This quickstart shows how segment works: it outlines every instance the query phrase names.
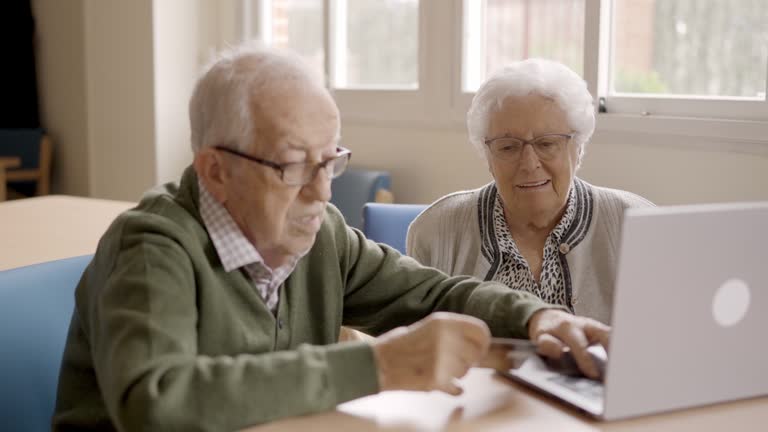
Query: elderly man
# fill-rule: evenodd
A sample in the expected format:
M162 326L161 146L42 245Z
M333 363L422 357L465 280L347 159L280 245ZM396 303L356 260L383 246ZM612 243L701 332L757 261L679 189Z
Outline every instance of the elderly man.
M226 55L210 66L198 82L189 106L194 161L179 183L148 191L136 208L121 215L102 238L95 256L77 288L76 303L62 366L53 430L113 430L136 431L196 430L227 431L284 417L327 410L344 401L386 390L440 390L454 395L461 392L454 382L488 353L490 335L537 338L542 350L555 354L560 342L570 346L585 372L595 374L584 348L593 341L605 342L609 330L599 323L567 314L529 295L496 283L446 275L365 239L360 232L347 227L338 211L328 204L331 180L345 169L350 151L339 147L339 113L329 93L295 56L275 51L240 48ZM372 342L337 343L341 324L381 336Z

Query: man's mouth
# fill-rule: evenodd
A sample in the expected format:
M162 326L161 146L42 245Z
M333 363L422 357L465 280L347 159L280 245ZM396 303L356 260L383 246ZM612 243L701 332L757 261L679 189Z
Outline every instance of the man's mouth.
M301 226L302 230L310 232L314 232L318 231L322 223L323 218L323 214L313 214L301 217L296 219L297 224Z

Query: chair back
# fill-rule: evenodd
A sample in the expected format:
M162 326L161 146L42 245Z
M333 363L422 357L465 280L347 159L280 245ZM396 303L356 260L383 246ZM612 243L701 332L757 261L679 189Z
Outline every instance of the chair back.
M395 204L369 203L364 205L363 210L363 232L367 238L380 243L384 243L398 250L400 253L405 254L405 244L407 232L410 224L427 206L418 204Z
M390 176L389 172L363 169L348 168L341 176L333 180L331 184L332 194L331 202L340 210L348 225L358 229L362 229L362 208L365 203L370 202L381 201L381 196L386 196L390 188Z
M50 177L52 153L52 145L49 138L42 129L0 129L0 156L17 157L21 159L21 166L8 170L6 179L9 185L24 195L47 195L50 190Z
M0 357L0 423L2 430L25 432L50 431L57 389L59 371L74 304L74 291L85 268L91 260L92 255L78 257L48 262L0 272L0 346L2 350Z

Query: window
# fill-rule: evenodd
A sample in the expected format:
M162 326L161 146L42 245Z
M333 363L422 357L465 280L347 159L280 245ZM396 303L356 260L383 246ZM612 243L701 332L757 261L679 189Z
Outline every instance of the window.
M768 121L768 105L766 101L766 85L768 78L768 3L762 0L613 0L601 2L607 18L601 27L601 37L608 42L609 48L600 52L600 61L607 72L598 84L607 112L652 117L677 117Z
M333 34L335 59L333 71L333 87L338 88L389 88L414 89L418 87L418 0L335 0L335 30Z
M248 5L255 2L258 7L247 7L246 10L255 10L256 14L246 14L245 37L260 40L269 45L292 49L300 54L327 77L331 87L339 89L416 89L418 85L418 0L264 0L256 1L246 1ZM259 22L258 27L250 24L255 21Z
M717 128L721 136L728 136L734 130L733 121L759 122L742 129L742 138L762 143L768 133L768 103L765 98L768 73L768 1L762 0L299 0L239 0L256 14L245 13L244 36L297 50L325 74L345 120L461 127L473 93L488 75L506 63L531 57L544 57L563 62L582 75L603 109L597 129L624 130L629 127L637 132L660 131L657 119L685 118L687 133L695 137ZM712 127L712 120L724 123Z
M567 65L579 74L583 72L584 31L584 0L465 0L464 25L465 29L463 79L463 91L474 92L485 78L506 63L533 57L541 57L559 61Z
M768 7L764 0L656 0L616 0L613 27L615 45L611 73L612 92L618 94L687 95L709 97L724 97L760 100L765 98L768 57Z
M325 74L325 52L323 40L324 35L323 0L274 0L262 3L262 11L258 15L261 20L262 33L260 37L264 42L270 45L293 50L301 55L320 73Z

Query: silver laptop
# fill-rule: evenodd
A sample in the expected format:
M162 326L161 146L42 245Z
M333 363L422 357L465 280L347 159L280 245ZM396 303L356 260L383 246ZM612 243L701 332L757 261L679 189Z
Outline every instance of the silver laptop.
M520 368L507 371L505 375L558 398L597 418L612 420L764 395L768 395L768 247L768 202L628 209L625 213L613 307L613 328L603 383L580 377L565 376L551 370L536 356L529 358Z

